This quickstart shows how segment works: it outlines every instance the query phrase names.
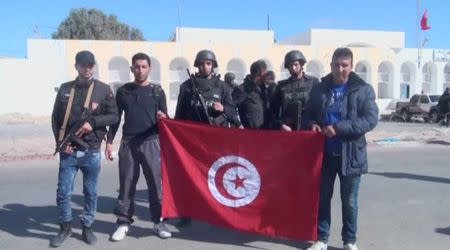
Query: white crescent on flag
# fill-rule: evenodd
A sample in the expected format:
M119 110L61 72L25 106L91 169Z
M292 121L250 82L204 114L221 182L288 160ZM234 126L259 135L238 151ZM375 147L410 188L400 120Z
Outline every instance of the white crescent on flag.
M213 163L208 172L208 186L211 193L215 199L225 206L234 207L240 207L248 205L258 196L261 186L261 181L260 176L255 166L248 160L239 156L229 155L220 158Z

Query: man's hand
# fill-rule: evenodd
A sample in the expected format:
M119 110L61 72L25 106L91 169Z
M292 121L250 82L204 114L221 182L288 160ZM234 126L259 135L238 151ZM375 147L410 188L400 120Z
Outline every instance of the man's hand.
M161 111L159 110L158 110L157 114L157 118L158 122L160 119L167 118L167 115Z
M282 124L280 128L282 131L292 131L291 127L288 126L284 124Z
M112 161L113 161L113 147L111 143L107 143L105 149L105 156L107 160Z
M215 111L222 112L224 111L224 106L219 102L214 102L212 107Z
M323 133L326 137L331 138L335 136L336 136L336 132L333 126L331 125L329 125L322 128L322 135Z
M64 150L64 153L68 154L72 154L74 151L73 152L73 148L69 143Z
M311 130L315 132L321 132L321 127L319 125L315 124L313 124Z
M91 125L87 122L85 122L81 128L76 132L76 136L80 137L84 135L85 134L90 133L93 129Z

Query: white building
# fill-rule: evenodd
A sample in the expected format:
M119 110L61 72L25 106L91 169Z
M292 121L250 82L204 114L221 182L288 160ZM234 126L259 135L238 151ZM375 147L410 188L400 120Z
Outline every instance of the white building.
M174 111L180 83L187 79L186 68L194 71L193 64L196 53L202 49L212 49L215 53L219 64L218 73L234 72L239 80L243 79L253 61L263 58L267 63L269 69L274 71L278 80L288 77L288 73L283 66L284 55L293 48L303 52L308 61L305 67L306 72L320 78L331 71L329 66L333 51L338 47L350 47L354 54L354 70L369 83L373 85L378 97L378 104L382 110L391 99L408 98L413 94L423 92L433 94L441 94L446 87L450 87L450 50L440 49L421 49L420 66L418 62L418 48L404 48L405 36L403 32L312 29L276 44L273 31L184 28L177 28L173 40L165 42L145 41L109 41L28 39L28 55L26 59L8 58L0 58L0 114L16 112L37 115L50 115L55 96L55 89L62 83L75 78L74 59L76 53L81 50L90 50L96 55L96 78L108 83L115 89L120 85L133 79L129 69L131 56L140 51L151 55L152 64L151 81L160 83L167 94L170 113Z

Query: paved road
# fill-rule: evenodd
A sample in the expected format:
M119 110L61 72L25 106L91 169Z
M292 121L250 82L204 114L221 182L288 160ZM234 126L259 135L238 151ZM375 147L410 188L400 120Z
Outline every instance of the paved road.
M363 177L360 193L359 246L364 250L396 249L400 250L449 249L450 241L450 148L445 146L407 147L387 147L371 146L369 151L370 163L370 174ZM180 232L171 226L174 231L174 238L161 240L152 234L147 207L145 200L146 195L143 177L139 183L137 198L136 221L129 236L123 242L113 243L108 240L115 227L115 219L111 212L114 207L118 184L117 170L115 164L106 163L102 169L99 192L98 219L94 227L99 239L95 249L181 249L211 250L230 249L304 249L308 243L277 239L273 239L221 229L204 223L196 222L192 226ZM9 163L0 163L0 250L13 249L48 249L49 238L57 232L55 198L57 167L57 161L24 161ZM333 218L330 250L340 249L340 197L335 195L333 202ZM61 247L68 249L94 249L81 241L80 226L77 220L75 225L75 234ZM73 198L74 214L80 214L82 201L81 188L81 177L79 174Z

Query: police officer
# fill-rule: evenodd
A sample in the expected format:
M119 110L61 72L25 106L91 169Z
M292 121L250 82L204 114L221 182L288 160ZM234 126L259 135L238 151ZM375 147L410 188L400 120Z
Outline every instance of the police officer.
M193 65L198 68L198 72L181 84L175 114L175 119L189 120L219 126L226 127L231 123L241 125L237 116L236 108L232 102L231 91L220 78L220 75L216 75L212 70L218 66L215 54L209 50L200 50L197 54ZM178 227L183 227L190 224L191 220L188 218L183 218L175 225ZM204 107L201 102L199 96L195 93L197 90L204 101Z
M154 226L153 230L161 238L171 238L171 233L161 220L161 172L160 147L157 128L159 119L166 118L167 107L165 94L161 86L151 83L148 79L151 69L151 61L149 55L142 53L137 53L132 58L131 70L134 75L135 80L120 87L117 91L116 98L119 111L119 118L125 112L122 133L122 138L119 150L119 175L120 187L117 208L113 211L117 218L118 227L111 237L112 241L120 241L126 236L133 221L135 203L134 198L141 167L147 184L151 215ZM120 124L120 120L110 128L108 136L105 154L108 159L112 161L112 143Z
M288 131L299 130L301 127L301 120L303 112L303 108L305 105L312 87L319 82L317 78L305 74L303 70L306 62L306 59L300 51L296 50L291 50L285 56L284 63L284 67L289 70L291 76L287 79L279 82L276 88L271 105L274 119L274 125L276 129L280 129L284 131Z
M269 98L266 85L265 84L265 75L267 71L267 65L263 60L259 60L251 64L250 71L250 75L246 76L243 83L233 91L233 100L238 109L239 115L244 128L261 129L269 129L269 120L270 113L268 108Z
M235 90L233 89L239 86L235 83L235 74L231 72L227 72L224 76L224 81L226 85L227 86L231 88L231 90Z
M59 168L57 194L58 219L60 226L60 230L56 236L51 239L50 246L59 247L72 232L71 223L72 219L71 198L76 173L80 170L83 174L83 193L85 197L84 209L81 216L82 228L82 239L89 244L95 244L97 239L92 230L97 204L97 190L101 159L100 149L102 141L106 134L106 127L119 121L116 103L110 87L106 84L93 78L95 62L94 55L89 51L81 51L76 54L75 67L79 76L74 80L61 85L57 94L52 113L52 128L57 143L64 145L63 141L72 134L68 144L59 150Z
M226 87L224 82L220 80L220 75L216 75L213 70L218 66L215 54L209 50L200 50L197 54L193 65L198 68L198 72L181 84L175 115L175 119L190 120L225 127L231 122L238 120L237 113L232 101L230 88ZM202 103L199 97L196 93L197 91L204 101Z

